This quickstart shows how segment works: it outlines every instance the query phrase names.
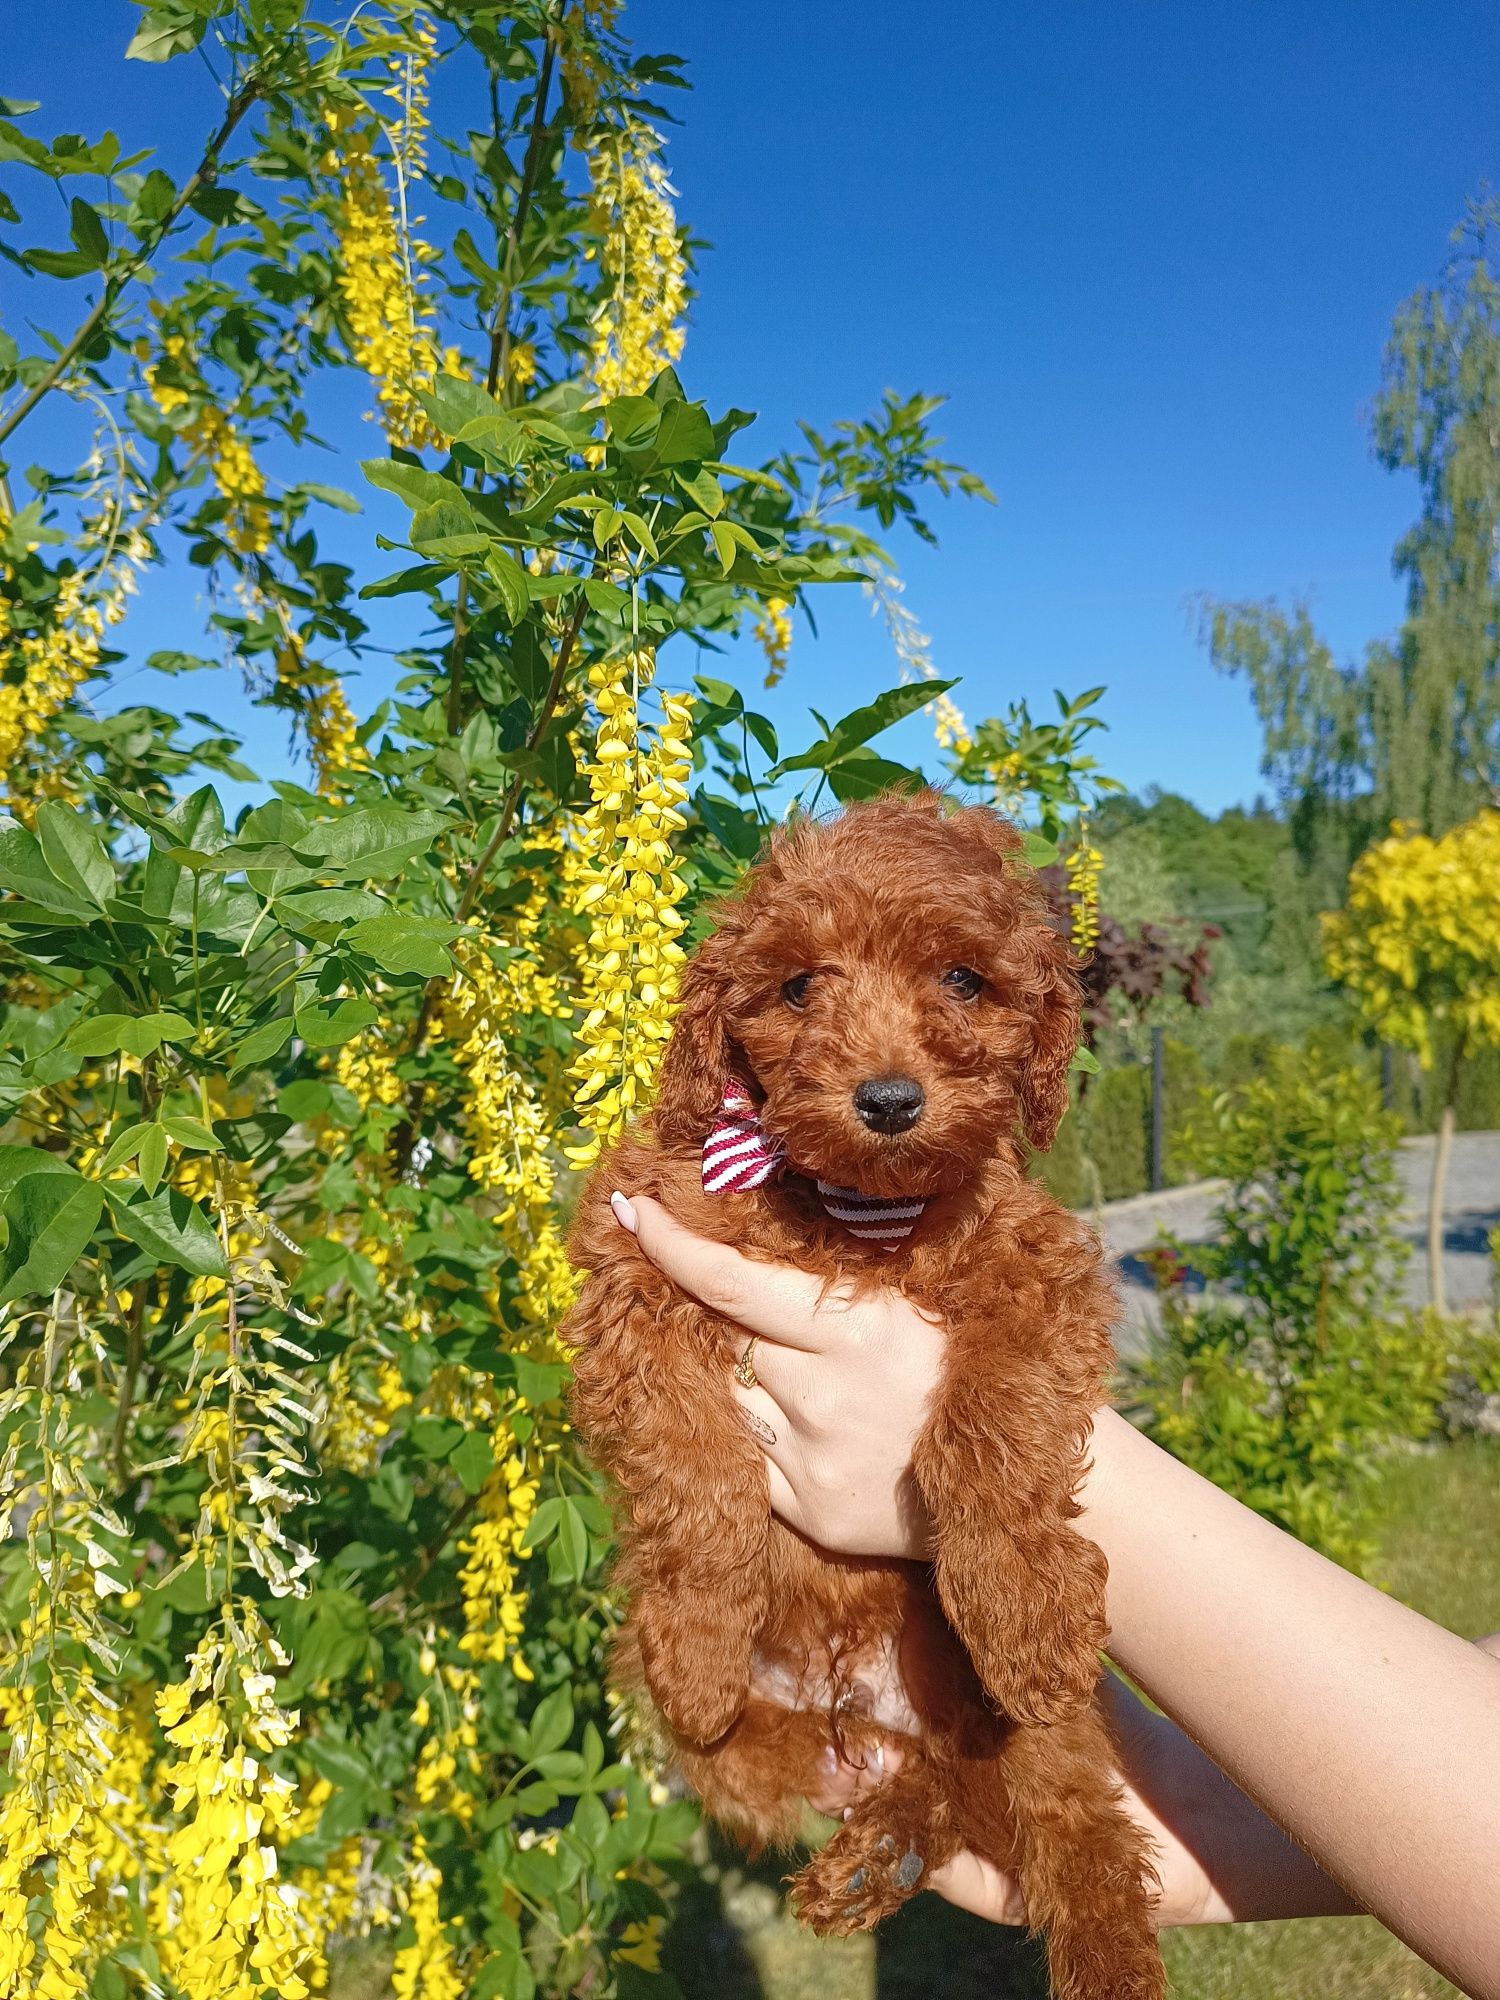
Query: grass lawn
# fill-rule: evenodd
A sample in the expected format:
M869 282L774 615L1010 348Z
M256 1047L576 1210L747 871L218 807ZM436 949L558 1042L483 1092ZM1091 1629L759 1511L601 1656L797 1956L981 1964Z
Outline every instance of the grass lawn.
M705 1850L706 1874L683 1898L665 1956L689 2000L913 2000L932 1993L959 2000L1046 2000L1037 1951L1026 1940L953 1911L932 1896L921 1897L874 1938L822 1943L802 1931L782 1909L775 1867L750 1870L724 1850ZM1376 1579L1429 1617L1469 1636L1500 1629L1500 1443L1476 1440L1402 1458L1387 1468L1374 1499L1372 1524L1381 1545ZM1370 1919L1208 1928L1168 1934L1163 1942L1175 2000L1424 2000L1456 1991Z

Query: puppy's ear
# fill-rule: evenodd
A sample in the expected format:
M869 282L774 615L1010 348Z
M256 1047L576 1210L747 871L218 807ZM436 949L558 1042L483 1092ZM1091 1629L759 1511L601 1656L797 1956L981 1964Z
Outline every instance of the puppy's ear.
M1066 941L1043 919L1039 925L1038 943L1047 972L1033 1026L1032 1050L1023 1073L1020 1093L1023 1131L1030 1145L1038 1152L1050 1151L1069 1103L1069 1071L1080 1036L1081 990Z
M686 970L673 1031L661 1066L659 1092L652 1119L657 1135L668 1145L692 1145L708 1134L721 1110L724 1085L729 1075L729 1046L724 1024L725 982L717 962L716 939L711 939L700 948Z

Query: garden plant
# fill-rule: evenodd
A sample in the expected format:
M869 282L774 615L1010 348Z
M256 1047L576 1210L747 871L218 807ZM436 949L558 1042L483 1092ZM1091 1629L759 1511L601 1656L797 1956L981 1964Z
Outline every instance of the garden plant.
M1093 882L1076 815L1098 795L1089 769L1014 768L1015 721L968 730L933 668L882 536L940 494L984 489L940 454L930 397L898 397L757 459L742 410L710 411L679 380L693 261L666 174L662 127L680 66L626 45L614 0L389 0L321 15L297 0L173 0L144 10L127 58L212 76L219 107L192 170L174 175L127 135L45 137L35 105L2 107L0 242L27 313L0 341L0 1119L0 1731L0 1995L302 1996L323 1990L350 1939L376 1937L398 1998L665 1991L658 1936L695 1810L670 1798L604 1685L606 1511L563 1417L567 1362L553 1331L575 1285L563 1251L572 1175L649 1095L697 902L734 882L775 811L864 796L918 774L873 746L887 725L931 703L942 744L987 796L1040 796L1076 855L1071 904L1087 937ZM798 609L819 585L867 589L885 614L902 678L789 752L736 686L693 670L741 632L783 673ZM183 587L187 568L207 611L149 666L183 676L229 659L292 729L308 771L235 808L252 774L222 727L117 696L133 599ZM325 383L361 382L374 418L362 480L336 485L318 433ZM357 569L325 553L329 522L378 502L400 523ZM390 698L360 717L346 683L402 632Z

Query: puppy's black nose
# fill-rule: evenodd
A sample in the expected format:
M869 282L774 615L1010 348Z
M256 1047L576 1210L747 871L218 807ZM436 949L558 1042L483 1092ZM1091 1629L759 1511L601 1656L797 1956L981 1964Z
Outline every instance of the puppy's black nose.
M872 1131L892 1135L907 1131L917 1122L925 1101L923 1089L914 1080L903 1077L888 1077L864 1081L853 1093L853 1103L861 1119Z

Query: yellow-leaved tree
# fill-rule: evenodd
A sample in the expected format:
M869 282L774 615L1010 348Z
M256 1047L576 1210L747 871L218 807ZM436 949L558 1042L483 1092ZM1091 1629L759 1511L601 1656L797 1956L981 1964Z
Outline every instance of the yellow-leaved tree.
M1457 1091L1464 1061L1479 1047L1500 1042L1500 811L1488 809L1436 839L1398 827L1359 858L1351 873L1346 909L1324 917L1325 957L1331 974L1348 988L1365 1020L1386 1040L1413 1051L1426 1069L1443 1065L1442 1107L1429 1195L1428 1238L1431 1302L1439 1312L1446 1310L1443 1265L1443 1199L1454 1126Z

